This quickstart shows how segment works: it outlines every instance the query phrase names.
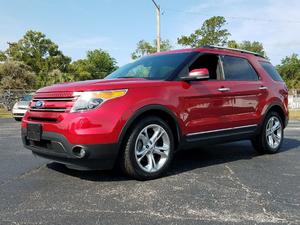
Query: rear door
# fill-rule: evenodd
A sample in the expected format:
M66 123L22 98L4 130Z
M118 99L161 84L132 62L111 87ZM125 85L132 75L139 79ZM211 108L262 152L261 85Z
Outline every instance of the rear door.
M245 58L236 57L230 56L221 56L222 60L224 72L225 80L231 83L230 86L231 87L230 91L233 96L233 100L232 105L234 113L231 118L232 122L232 127L249 126L258 124L260 117L260 112L259 110L264 107L259 107L265 104L264 101L268 93L267 87L264 86L258 74L249 61Z

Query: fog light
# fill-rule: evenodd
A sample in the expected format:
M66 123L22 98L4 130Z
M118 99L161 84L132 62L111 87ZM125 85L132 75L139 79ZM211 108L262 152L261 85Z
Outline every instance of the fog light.
M86 150L81 146L76 146L74 147L73 147L72 151L75 156L79 158L84 158L86 155Z

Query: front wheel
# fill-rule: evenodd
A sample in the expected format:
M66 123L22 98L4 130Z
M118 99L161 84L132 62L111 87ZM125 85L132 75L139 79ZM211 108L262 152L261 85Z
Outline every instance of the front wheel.
M284 135L283 124L282 120L278 113L274 112L270 112L266 117L262 127L259 135L252 139L252 144L255 149L260 153L265 153L270 154L277 153L279 150L282 144Z
M146 117L141 120L131 131L127 140L123 154L121 163L123 169L126 174L136 179L142 180L146 180L153 179L160 177L163 173L167 171L173 157L174 147L174 139L172 131L168 125L165 121L157 117Z

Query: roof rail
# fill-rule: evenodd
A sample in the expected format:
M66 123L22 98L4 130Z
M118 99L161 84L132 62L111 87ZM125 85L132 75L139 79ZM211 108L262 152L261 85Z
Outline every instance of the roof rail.
M204 48L209 48L218 49L229 50L238 52L251 54L257 56L264 58L265 58L265 56L255 52L244 50L242 49L232 48L220 46L210 45L201 46Z

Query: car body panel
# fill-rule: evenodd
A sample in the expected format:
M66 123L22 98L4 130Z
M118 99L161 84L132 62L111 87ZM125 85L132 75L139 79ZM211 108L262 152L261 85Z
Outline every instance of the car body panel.
M79 145L114 145L122 142L128 127L134 122L133 118L144 109L152 109L165 111L170 114L177 126L179 139L185 140L189 136L189 142L206 139L206 134L215 133L219 136L225 137L223 132L229 134L225 140L230 140L230 134L233 140L248 136L260 125L271 106L278 105L282 110L285 116L288 117L287 98L287 90L284 82L275 82L270 78L259 64L259 60L266 61L265 59L249 54L225 50L201 48L170 51L157 54L173 54L183 52L196 52L235 56L245 58L250 62L261 78L256 81L241 81L209 80L193 81L189 82L177 80L149 80L140 78L82 81L55 85L43 88L37 91L35 97L45 98L43 107L50 109L65 107L65 112L50 112L33 110L36 99L31 102L31 108L25 115L22 122L23 133L25 140L27 124L32 123L41 124L43 132L58 134L72 146ZM95 109L83 112L70 112L75 100L66 102L59 100L50 100L47 98L70 98L75 92L91 91L114 90L127 89L127 93L122 97L110 100L103 103ZM247 134L247 136L240 136L234 130ZM196 138L198 134L203 136L200 139ZM228 91L219 90L227 87ZM259 89L266 86L266 89Z

